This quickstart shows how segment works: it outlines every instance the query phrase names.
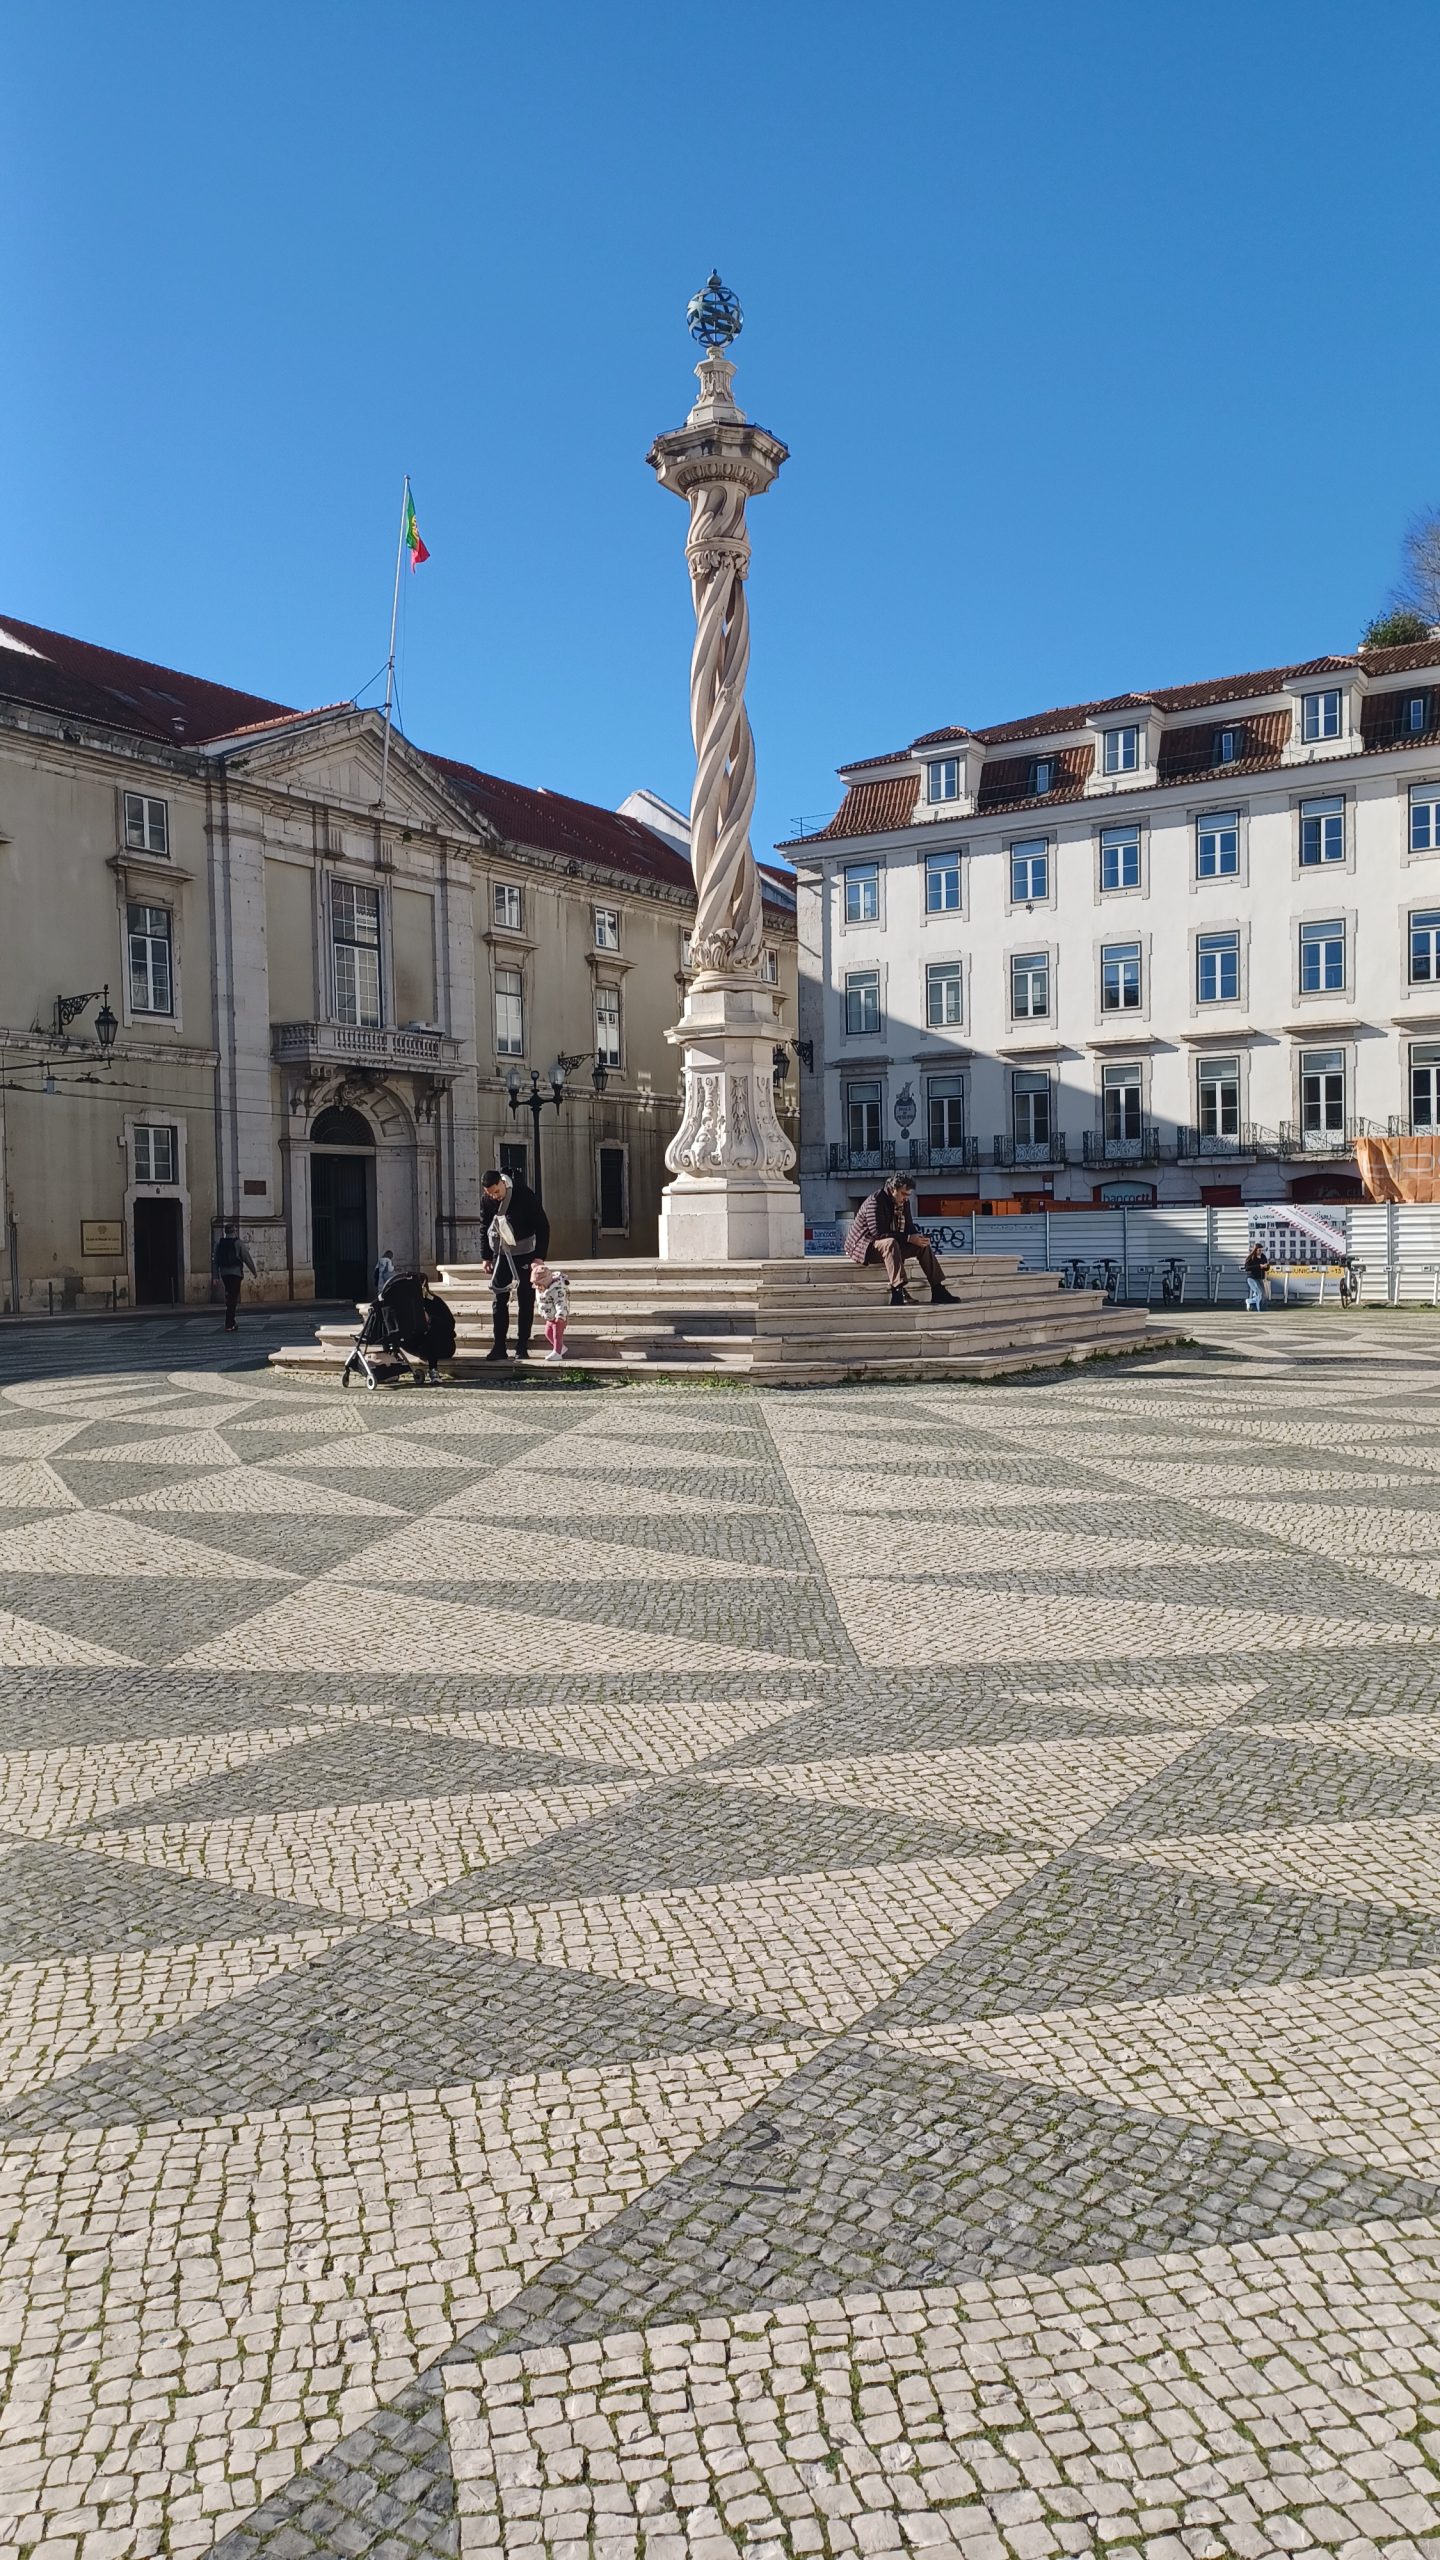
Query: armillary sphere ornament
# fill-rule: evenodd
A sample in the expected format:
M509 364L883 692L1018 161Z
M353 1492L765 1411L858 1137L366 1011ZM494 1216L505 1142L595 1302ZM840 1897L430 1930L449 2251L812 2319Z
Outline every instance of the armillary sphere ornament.
M730 344L737 338L743 328L743 312L737 295L723 284L717 272L712 270L704 288L692 297L687 307L687 323L690 333L697 343L712 349Z

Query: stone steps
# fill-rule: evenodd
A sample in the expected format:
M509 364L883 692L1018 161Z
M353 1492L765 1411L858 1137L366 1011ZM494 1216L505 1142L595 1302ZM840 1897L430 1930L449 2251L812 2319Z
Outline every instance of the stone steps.
M1161 1347L1185 1338L1178 1327L1153 1325L1142 1307L1108 1307L1099 1291L1062 1292L1057 1274L1019 1271L1018 1257L988 1256L946 1270L956 1304L932 1306L925 1291L906 1308L889 1307L882 1275L830 1257L807 1262L680 1265L634 1260L573 1265L566 1365L610 1375L711 1375L778 1384L823 1384L845 1379L980 1378L1105 1354ZM514 1376L513 1365L486 1364L491 1337L491 1294L484 1274L473 1266L443 1268L437 1285L456 1315L456 1369L470 1382L493 1384ZM324 1324L313 1342L274 1352L274 1366L301 1371L339 1372L354 1344L357 1324Z

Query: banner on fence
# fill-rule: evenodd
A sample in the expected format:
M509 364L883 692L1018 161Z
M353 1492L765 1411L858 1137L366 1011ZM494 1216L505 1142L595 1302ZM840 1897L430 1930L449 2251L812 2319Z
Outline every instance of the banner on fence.
M1440 1204L1440 1132L1393 1138L1363 1138L1356 1141L1356 1162L1367 1192L1373 1201L1413 1204Z
M1313 1265L1318 1261L1337 1263L1345 1261L1348 1249L1345 1228L1293 1204L1256 1206L1249 1211L1248 1232L1252 1248L1258 1242L1272 1266Z

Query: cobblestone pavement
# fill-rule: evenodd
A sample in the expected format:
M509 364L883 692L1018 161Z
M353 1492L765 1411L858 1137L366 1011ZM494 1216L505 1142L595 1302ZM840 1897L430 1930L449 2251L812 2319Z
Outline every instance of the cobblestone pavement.
M105 1328L65 1368L0 1343L0 2249L0 2552L73 2560L215 2552L221 2560L456 2560L489 2552L689 2560L726 2552L1146 2553L1148 2560L1440 2554L1440 1322L1338 1317L1207 1324L1203 1352L1027 1383L806 1394L575 1384L362 1395L268 1373L205 1329Z

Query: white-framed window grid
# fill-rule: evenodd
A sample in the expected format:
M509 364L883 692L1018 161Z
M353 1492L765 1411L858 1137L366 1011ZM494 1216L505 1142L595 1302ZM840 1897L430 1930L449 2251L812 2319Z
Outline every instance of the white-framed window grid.
M844 983L845 1032L847 1037L861 1037L879 1033L882 1027L880 976L877 968L847 971Z
M1238 1055L1206 1055L1198 1059L1196 1073L1197 1129L1201 1139L1222 1140L1238 1138L1240 1126L1240 1072Z
M132 1128L133 1179L137 1183L153 1183L174 1186L178 1179L178 1131L175 1124L135 1122Z
M963 1019L963 969L960 960L947 960L927 964L925 972L926 1020L928 1027L949 1029L961 1026Z
M335 1017L342 1024L378 1028L382 1021L380 951L380 897L376 888L332 877L330 892Z
M959 847L948 847L925 855L924 868L924 902L926 916L957 915L963 910L962 852Z
M779 956L775 947L767 945L762 948L760 970L760 975L763 982L773 986L779 984Z
M131 901L126 908L127 976L130 1014L169 1017L174 1013L173 920L169 908Z
M1143 1070L1138 1062L1126 1061L1103 1065L1101 1078L1102 1131L1107 1147L1137 1145L1143 1136Z
M1411 912L1408 929L1409 963L1408 975L1411 984L1440 984L1440 909Z
M1008 963L1011 1018L1017 1022L1050 1017L1051 965L1049 951L1013 953Z
M1346 985L1346 927L1343 919L1303 920L1299 927L1298 959L1299 973L1299 992L1303 995L1343 992Z
M1240 998L1241 947L1239 930L1226 928L1198 934L1195 939L1195 983L1197 1004L1203 1006L1238 1002Z
M1409 797L1409 843L1411 852L1440 852L1440 780L1433 780L1412 786Z
M1015 1070L1011 1078L1011 1106L1012 1140L1017 1157L1039 1158L1048 1155L1052 1137L1052 1081L1047 1071Z
M853 1157L873 1156L878 1160L881 1151L883 1088L878 1080L851 1081L845 1087L846 1151Z
M846 865L842 874L843 892L843 917L847 925L874 923L880 921L880 877L878 864L874 862Z
M1102 1013L1139 1011L1142 1004L1142 950L1139 940L1102 944L1100 955L1100 1007Z
M620 911L615 907L597 906L592 910L594 947L598 950L618 953L620 946Z
M1107 777L1137 771L1139 760L1139 730L1137 725L1124 725L1103 731L1102 770Z
M1101 895L1111 895L1140 889L1142 884L1142 853L1139 827L1132 823L1101 829L1099 837L1099 874Z
M523 907L523 893L521 884L510 882L494 882L493 887L493 919L495 927L501 930L518 932L522 929Z
M1302 698L1302 741L1316 742L1340 737L1342 724L1342 695L1339 688L1327 688L1305 693Z
M595 1052L597 1063L611 1069L618 1069L622 1062L622 1037L621 996L618 986L601 983L596 985L594 998Z
M944 757L929 760L926 765L926 797L931 804L951 801L959 796L959 759L954 757Z
M124 842L127 849L168 858L170 851L168 823L168 804L164 798L127 790L123 794L123 816Z
M1299 809L1299 864L1303 869L1343 863L1346 857L1345 802L1340 794L1302 800Z
M496 966L494 974L494 1021L496 1056L519 1059L525 1054L523 976L519 966Z
M1198 880L1238 876L1240 867L1240 816L1237 809L1202 813L1195 821L1195 874Z
M1410 1117L1412 1130L1417 1133L1440 1131L1440 1042L1412 1043L1409 1063Z
M1050 846L1047 838L1031 838L1012 843L1009 849L1010 904L1020 906L1048 902L1050 891Z
M1301 1142L1312 1144L1343 1135L1345 1124L1345 1056L1341 1048L1301 1051L1298 1064Z
M966 1097L964 1076L954 1075L928 1077L926 1088L928 1148L931 1162L943 1162L947 1156L964 1156L966 1134Z

